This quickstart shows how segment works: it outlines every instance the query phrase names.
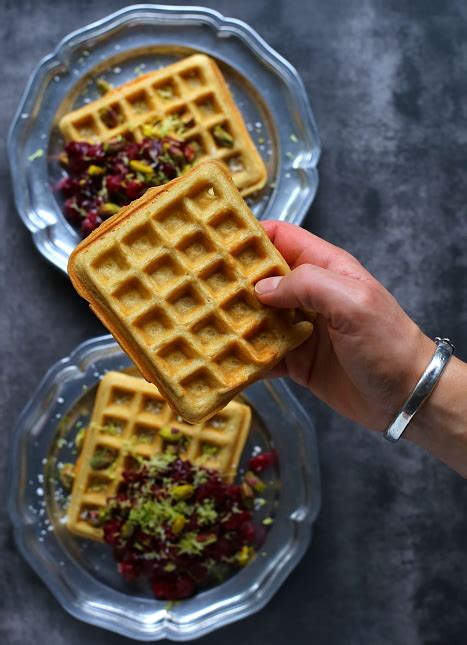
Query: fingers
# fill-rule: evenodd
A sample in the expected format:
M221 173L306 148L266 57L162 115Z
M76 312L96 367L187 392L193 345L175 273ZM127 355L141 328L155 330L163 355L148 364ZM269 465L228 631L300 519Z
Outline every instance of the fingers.
M292 269L304 264L312 264L317 266L368 280L374 280L370 273L350 254L344 250L295 225L272 220L268 220L261 223L269 237L278 250Z
M332 271L308 264L304 264L298 267L286 276L267 278L258 282L255 287L257 297L264 304L280 308L299 308L307 310L311 309L323 315L331 324L334 329L350 334L353 328L358 328L361 312L368 310L374 297L378 295L373 287L365 282L341 275Z
M305 230L297 226L279 221L268 220L268 221L261 222L269 237L291 268L295 268L301 264L312 264L326 268L340 255L347 257L346 252Z

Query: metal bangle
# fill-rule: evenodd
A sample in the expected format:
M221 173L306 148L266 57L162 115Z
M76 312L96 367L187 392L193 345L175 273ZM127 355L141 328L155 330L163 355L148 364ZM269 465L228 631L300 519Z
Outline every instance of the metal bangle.
M437 348L430 362L413 390L383 435L389 441L395 443L400 439L407 426L418 410L429 396L438 382L448 363L455 350L454 344L447 338L443 338L435 337Z

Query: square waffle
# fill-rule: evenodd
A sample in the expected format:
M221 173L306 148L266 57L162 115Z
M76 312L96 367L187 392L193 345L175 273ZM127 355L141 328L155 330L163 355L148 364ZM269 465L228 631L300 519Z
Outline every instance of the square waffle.
M107 498L116 494L124 469L131 466L131 461L136 457L151 457L164 451L166 444L160 433L161 428L168 426L179 430L186 439L181 457L199 465L218 470L228 482L233 480L248 433L251 420L251 409L246 405L232 401L222 412L203 424L191 425L184 423L170 408L154 386L139 378L116 372L109 372L102 379L99 386L90 422L76 467L75 478L67 518L67 527L74 533L91 539L102 540L101 528L92 525L87 519L89 511L105 508ZM106 469L99 463L98 454L103 449L116 457Z
M238 188L244 196L263 187L267 178L265 166L253 143L227 85L216 63L206 55L196 54L164 68L144 75L110 91L100 98L66 115L60 120L59 127L66 141L75 140L85 140L91 142L106 142L118 136L133 136L138 142L144 138L143 126L157 122L170 115L177 115L186 125L186 130L180 137L187 142L195 142L199 151L198 161L215 158L226 163ZM219 126L228 134L227 140L215 135Z
M198 422L212 415L249 384L265 375L287 352L300 344L312 333L313 325L310 321L295 322L295 311L274 309L261 304L254 295L254 285L260 278L286 274L290 269L241 197L225 167L211 160L196 167L188 173L164 186L148 190L144 196L123 209L77 246L69 259L68 270L73 284L132 359L147 380L156 384L170 404L187 421Z

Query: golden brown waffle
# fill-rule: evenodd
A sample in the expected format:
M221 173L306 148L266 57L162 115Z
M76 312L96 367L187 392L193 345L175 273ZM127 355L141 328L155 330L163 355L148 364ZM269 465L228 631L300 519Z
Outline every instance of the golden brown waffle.
M168 444L160 434L161 428L175 428L183 434L184 440L180 457L193 463L218 470L228 482L233 480L249 430L251 419L251 409L246 405L233 401L220 413L204 424L188 425L175 415L154 386L139 378L116 372L109 372L102 379L99 386L89 428L87 429L82 450L76 466L76 471L67 518L67 526L73 533L93 539L102 540L102 530L88 521L90 511L105 507L107 498L115 495L122 478L122 472L135 457L151 457L164 451ZM107 468L101 467L107 463L98 457L103 450L116 457Z
M265 166L249 135L240 112L216 63L206 55L196 54L164 68L147 74L110 91L100 98L64 116L58 125L66 141L79 140L106 142L120 135L127 136L131 134L139 142L144 137L143 126L154 123L170 115L177 115L186 125L186 130L180 137L187 142L195 142L200 152L198 161L214 158L226 162L238 188L244 196L263 187L267 178ZM227 140L218 133L219 125L227 135Z
M286 274L290 269L240 196L224 166L212 160L198 166L185 175L163 187L152 189L102 225L75 249L69 260L68 271L73 284L132 359L147 380L156 384L168 401L181 416L191 422L201 421L220 409L241 390L267 373L288 351L302 343L312 333L313 325L310 321L295 322L295 311L274 309L261 304L254 295L254 285L260 278Z

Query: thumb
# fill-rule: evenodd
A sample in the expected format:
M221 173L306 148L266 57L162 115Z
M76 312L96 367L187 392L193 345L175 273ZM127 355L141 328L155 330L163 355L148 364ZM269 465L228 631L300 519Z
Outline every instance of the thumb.
M371 298L371 286L365 282L339 274L327 269L304 263L285 276L270 277L259 281L254 288L258 299L264 304L280 308L297 308L316 311L331 322L332 327L339 329L344 323L347 331L350 323L355 320L358 313L368 303L366 299Z

